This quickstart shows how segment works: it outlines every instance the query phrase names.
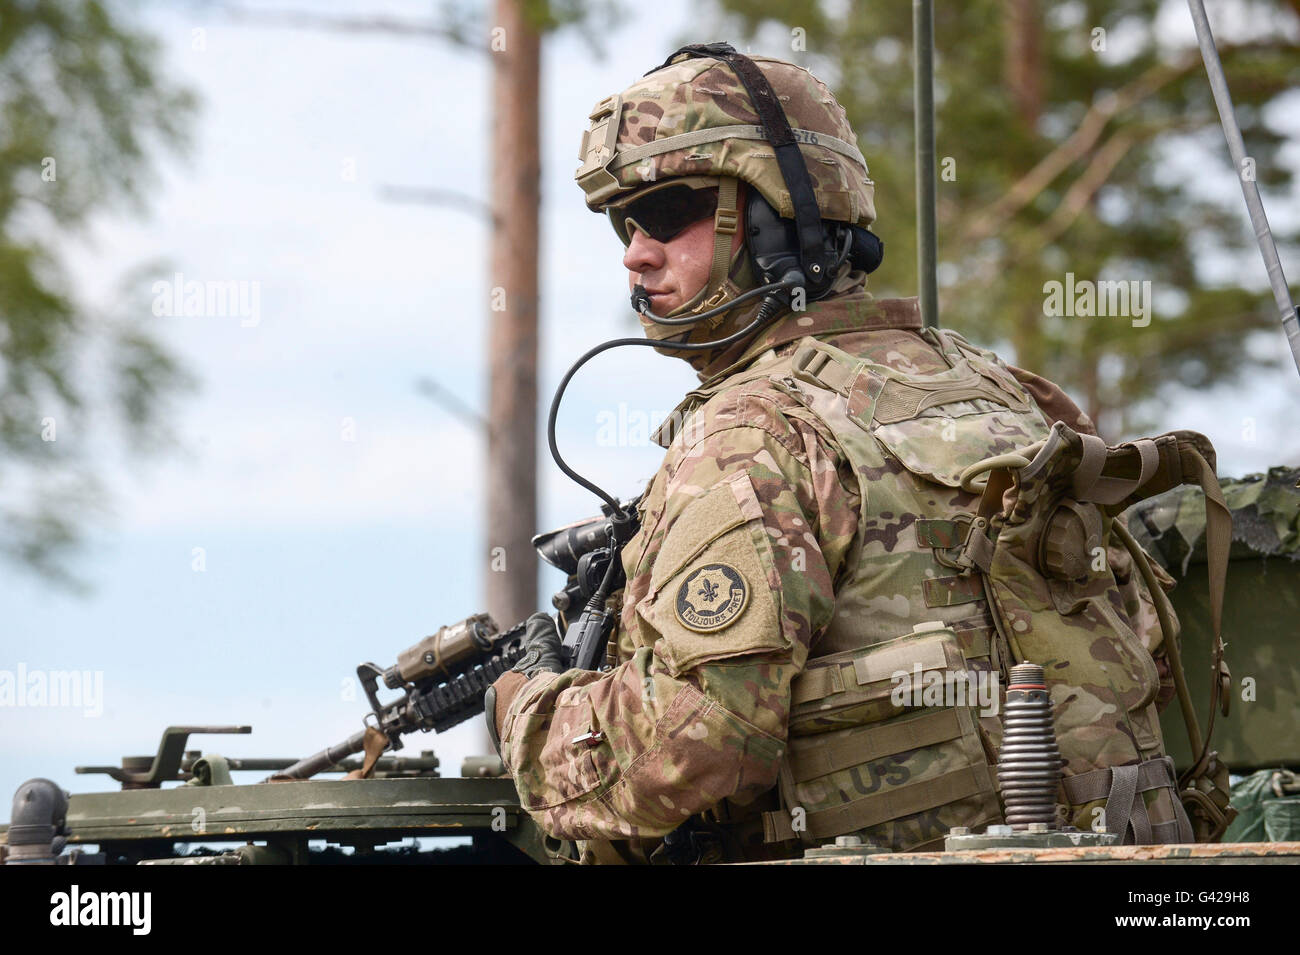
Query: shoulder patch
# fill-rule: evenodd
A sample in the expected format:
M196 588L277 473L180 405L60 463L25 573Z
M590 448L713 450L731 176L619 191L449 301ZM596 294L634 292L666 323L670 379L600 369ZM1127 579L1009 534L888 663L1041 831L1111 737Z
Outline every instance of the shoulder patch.
M726 627L742 613L748 601L750 586L738 570L725 563L709 563L692 572L681 585L676 595L676 616L683 625L696 632L711 632Z

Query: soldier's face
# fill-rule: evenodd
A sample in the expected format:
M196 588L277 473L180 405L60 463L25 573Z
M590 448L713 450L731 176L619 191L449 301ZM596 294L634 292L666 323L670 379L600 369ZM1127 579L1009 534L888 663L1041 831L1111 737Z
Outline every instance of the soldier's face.
M639 229L632 229L632 240L626 250L623 263L629 272L628 285L630 291L638 284L643 285L651 297L651 310L658 315L668 315L699 293L708 279L713 255L714 219L711 215L695 222L665 242L659 242ZM731 238L731 251L733 255L743 241L744 231L743 217L744 207L742 190L738 228Z

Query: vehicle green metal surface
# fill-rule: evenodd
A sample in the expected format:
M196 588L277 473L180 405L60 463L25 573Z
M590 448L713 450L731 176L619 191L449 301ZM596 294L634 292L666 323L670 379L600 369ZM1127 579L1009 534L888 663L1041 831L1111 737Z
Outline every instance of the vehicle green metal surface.
M385 853L380 847L415 837L474 836L474 849L456 853L447 861L552 862L563 846L546 838L520 808L510 779L445 777L307 781L269 784L195 786L71 795L65 828L68 849L96 846L106 862L135 862L187 854L192 843L223 844L241 854L241 864L313 862L308 843L318 841L355 850L355 861L392 862L410 853ZM242 844L265 841L266 851L247 850ZM438 861L438 850L429 850L422 861Z
M1235 775L1300 764L1300 674L1295 665L1300 644L1300 488L1300 469L1274 468L1267 473L1220 482L1233 518L1233 539L1223 618L1223 636L1234 687L1229 717L1215 719L1213 746ZM1135 538L1178 582L1171 596L1181 624L1182 657L1192 697L1204 730L1210 691L1210 621L1205 547L1203 495L1199 488L1182 487L1142 502L1128 511L1128 524ZM1188 738L1176 705L1169 705L1161 719L1167 750L1181 771L1191 763Z

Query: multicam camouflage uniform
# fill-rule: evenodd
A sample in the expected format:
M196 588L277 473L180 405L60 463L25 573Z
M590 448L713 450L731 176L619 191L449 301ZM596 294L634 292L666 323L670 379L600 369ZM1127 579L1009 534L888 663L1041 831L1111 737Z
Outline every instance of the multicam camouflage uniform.
M800 399L798 388L753 371L788 362L805 336L824 338L847 352L920 374L944 370L944 358L921 335L915 300L874 301L860 288L812 305L803 316L791 316L750 349L750 361L685 404L696 408L674 439L641 504L642 529L623 552L627 576L615 669L601 674L578 671L535 677L514 700L500 729L504 756L514 775L523 804L550 833L578 840L631 840L617 849L626 856L650 848L690 816L710 809L714 818L748 820L749 849L729 845L730 854L767 855L757 844L761 819L747 808L777 784L793 706L790 687L810 660L852 645L864 626L887 638L946 612L927 603L924 579L889 581L892 553L917 554L916 514L896 513L864 499L837 439ZM913 831L896 833L895 849L930 844L951 826L996 822L996 803L976 799L955 811L913 818ZM736 615L707 630L677 600L684 585L700 579L744 592ZM952 606L963 650L987 667L991 629L983 601ZM846 606L841 594L855 545L875 553L882 580L861 606ZM1090 423L1065 395L1042 379L1010 368L1050 417L1088 432ZM1114 553L1136 630L1152 640L1150 597L1128 571L1127 554ZM901 466L890 461L868 478L886 499L913 480ZM997 741L995 718L981 726L990 749ZM614 847L592 847L592 856L609 858Z
M667 456L640 502L641 529L622 553L627 579L610 671L541 673L517 690L497 722L503 759L514 776L522 804L549 833L585 842L585 861L645 861L665 837L691 818L714 840L711 858L751 859L795 854L803 842L856 831L895 850L934 847L949 827L1000 821L1000 808L988 773L1000 739L998 719L963 706L901 707L890 702L890 668L1001 673L1010 663L982 592L939 560L955 533L954 515L970 512L979 495L952 484L957 459L1012 450L1042 437L1053 420L1092 434L1092 424L1057 387L952 338L923 334L915 300L872 300L863 275L845 265L829 297L783 318L752 343L692 360L704 382L669 419ZM757 121L726 66L695 60L663 68L594 110L578 176L593 209L645 182L644 163L654 163L658 175L738 176L789 216L789 200L762 139L717 139L647 154L663 138ZM953 436L906 434L883 446L832 408L833 389L802 366L818 341L908 377L978 371L979 388L953 415L970 414L980 426ZM826 140L852 144L853 133L829 90L800 68L760 59L794 126L814 131L820 142L803 147L825 217L867 225L874 219L870 180ZM1095 750L1113 749L1101 763L1066 748L1074 772L1160 754L1159 726L1144 708L1173 694L1146 654L1144 669L1116 676L1141 713L1120 713L1103 695L1054 699L1057 710L1095 721ZM1110 549L1111 598L1150 651L1159 642L1151 601L1121 550ZM724 284L694 306L697 312L745 288L744 256L737 257ZM756 304L694 333L695 340L719 337L749 322ZM861 414L881 393L846 387L848 414ZM942 473L937 483L910 470L921 465Z

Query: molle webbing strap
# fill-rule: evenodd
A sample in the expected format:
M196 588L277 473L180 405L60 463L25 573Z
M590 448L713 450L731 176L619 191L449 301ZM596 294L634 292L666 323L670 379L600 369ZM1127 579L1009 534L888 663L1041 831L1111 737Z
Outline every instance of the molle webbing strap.
M1111 787L1105 807L1105 816L1108 829L1112 828L1126 838L1129 827L1133 828L1135 844L1145 844L1143 839L1150 839L1150 826L1142 820L1146 813L1136 808L1134 804L1137 799L1138 766L1116 766L1111 768Z
M966 569L975 568L987 575L991 571L995 548L994 541L985 533L982 525L972 525L973 529L957 559L957 563Z
M986 765L974 764L952 770L930 779L912 783L893 791L880 792L827 809L808 813L805 820L806 830L801 834L814 840L821 840L871 827L971 797L994 791L991 776ZM789 813L777 811L763 813L765 841L774 842L799 838L801 833L794 831Z
M1123 767L1104 767L1084 773L1063 777L1062 782L1066 797L1072 805L1081 805L1103 798L1109 798L1114 788L1113 781L1113 769ZM1156 773L1163 761L1170 758L1166 756L1146 761L1134 767L1140 769L1144 790L1171 783L1172 779L1166 765L1160 773Z
M1184 811L1181 818L1160 823L1152 823L1150 827L1151 831L1151 844L1159 845L1188 842L1195 842L1194 838L1185 838L1186 833L1185 826L1190 827L1190 821L1185 821L1186 816ZM1176 802L1181 811L1181 803Z
M974 628L955 631L968 661L988 659L996 671L998 662L994 655L993 637L995 630L990 627L974 627ZM981 590L980 599L984 596Z
M817 701L844 690L876 684L892 684L894 675L900 671L912 673L917 666L923 672L947 668L950 662L942 644L932 640L906 640L896 644L880 644L850 652L846 651L827 659L827 663L806 668L791 684L791 698L794 705Z
M1124 449L1133 449L1140 458L1140 471L1137 477L1120 477L1108 476L1103 473L1106 465L1111 458L1111 451L1099 437L1078 433L1083 443L1081 460L1073 478L1074 495L1078 500L1107 505L1116 505L1137 491L1156 475L1161 458L1155 439L1145 438L1118 446Z
M1211 620L1216 640L1216 651L1221 656L1221 624L1227 565L1231 546L1232 518L1215 473L1203 456L1189 444L1179 443L1184 476L1200 486L1205 494L1207 564L1210 582L1210 598Z
M828 666L806 671L793 682L791 689L791 704L796 705L822 699L833 694L843 692L845 688L841 666Z
M1167 756L1132 765L1103 768L1064 778L1062 784L1070 805L1077 806L1106 798L1105 819L1107 829L1125 839L1131 827L1137 845L1154 844L1172 834L1176 842L1194 842L1190 823L1174 791L1175 781L1172 759ZM1150 821L1142 793L1161 788L1168 788L1175 816L1173 821L1153 825Z
M863 363L859 362L852 366L837 360L831 353L814 345L806 345L800 347L793 357L792 370L796 377L809 379L843 396L847 396Z
M791 749L792 776L795 783L802 783L833 772L920 747L932 745L961 737L964 731L973 732L968 711L962 707L928 711L916 718L875 727L869 736L852 730L828 735L826 740L812 738L813 745L801 750Z

